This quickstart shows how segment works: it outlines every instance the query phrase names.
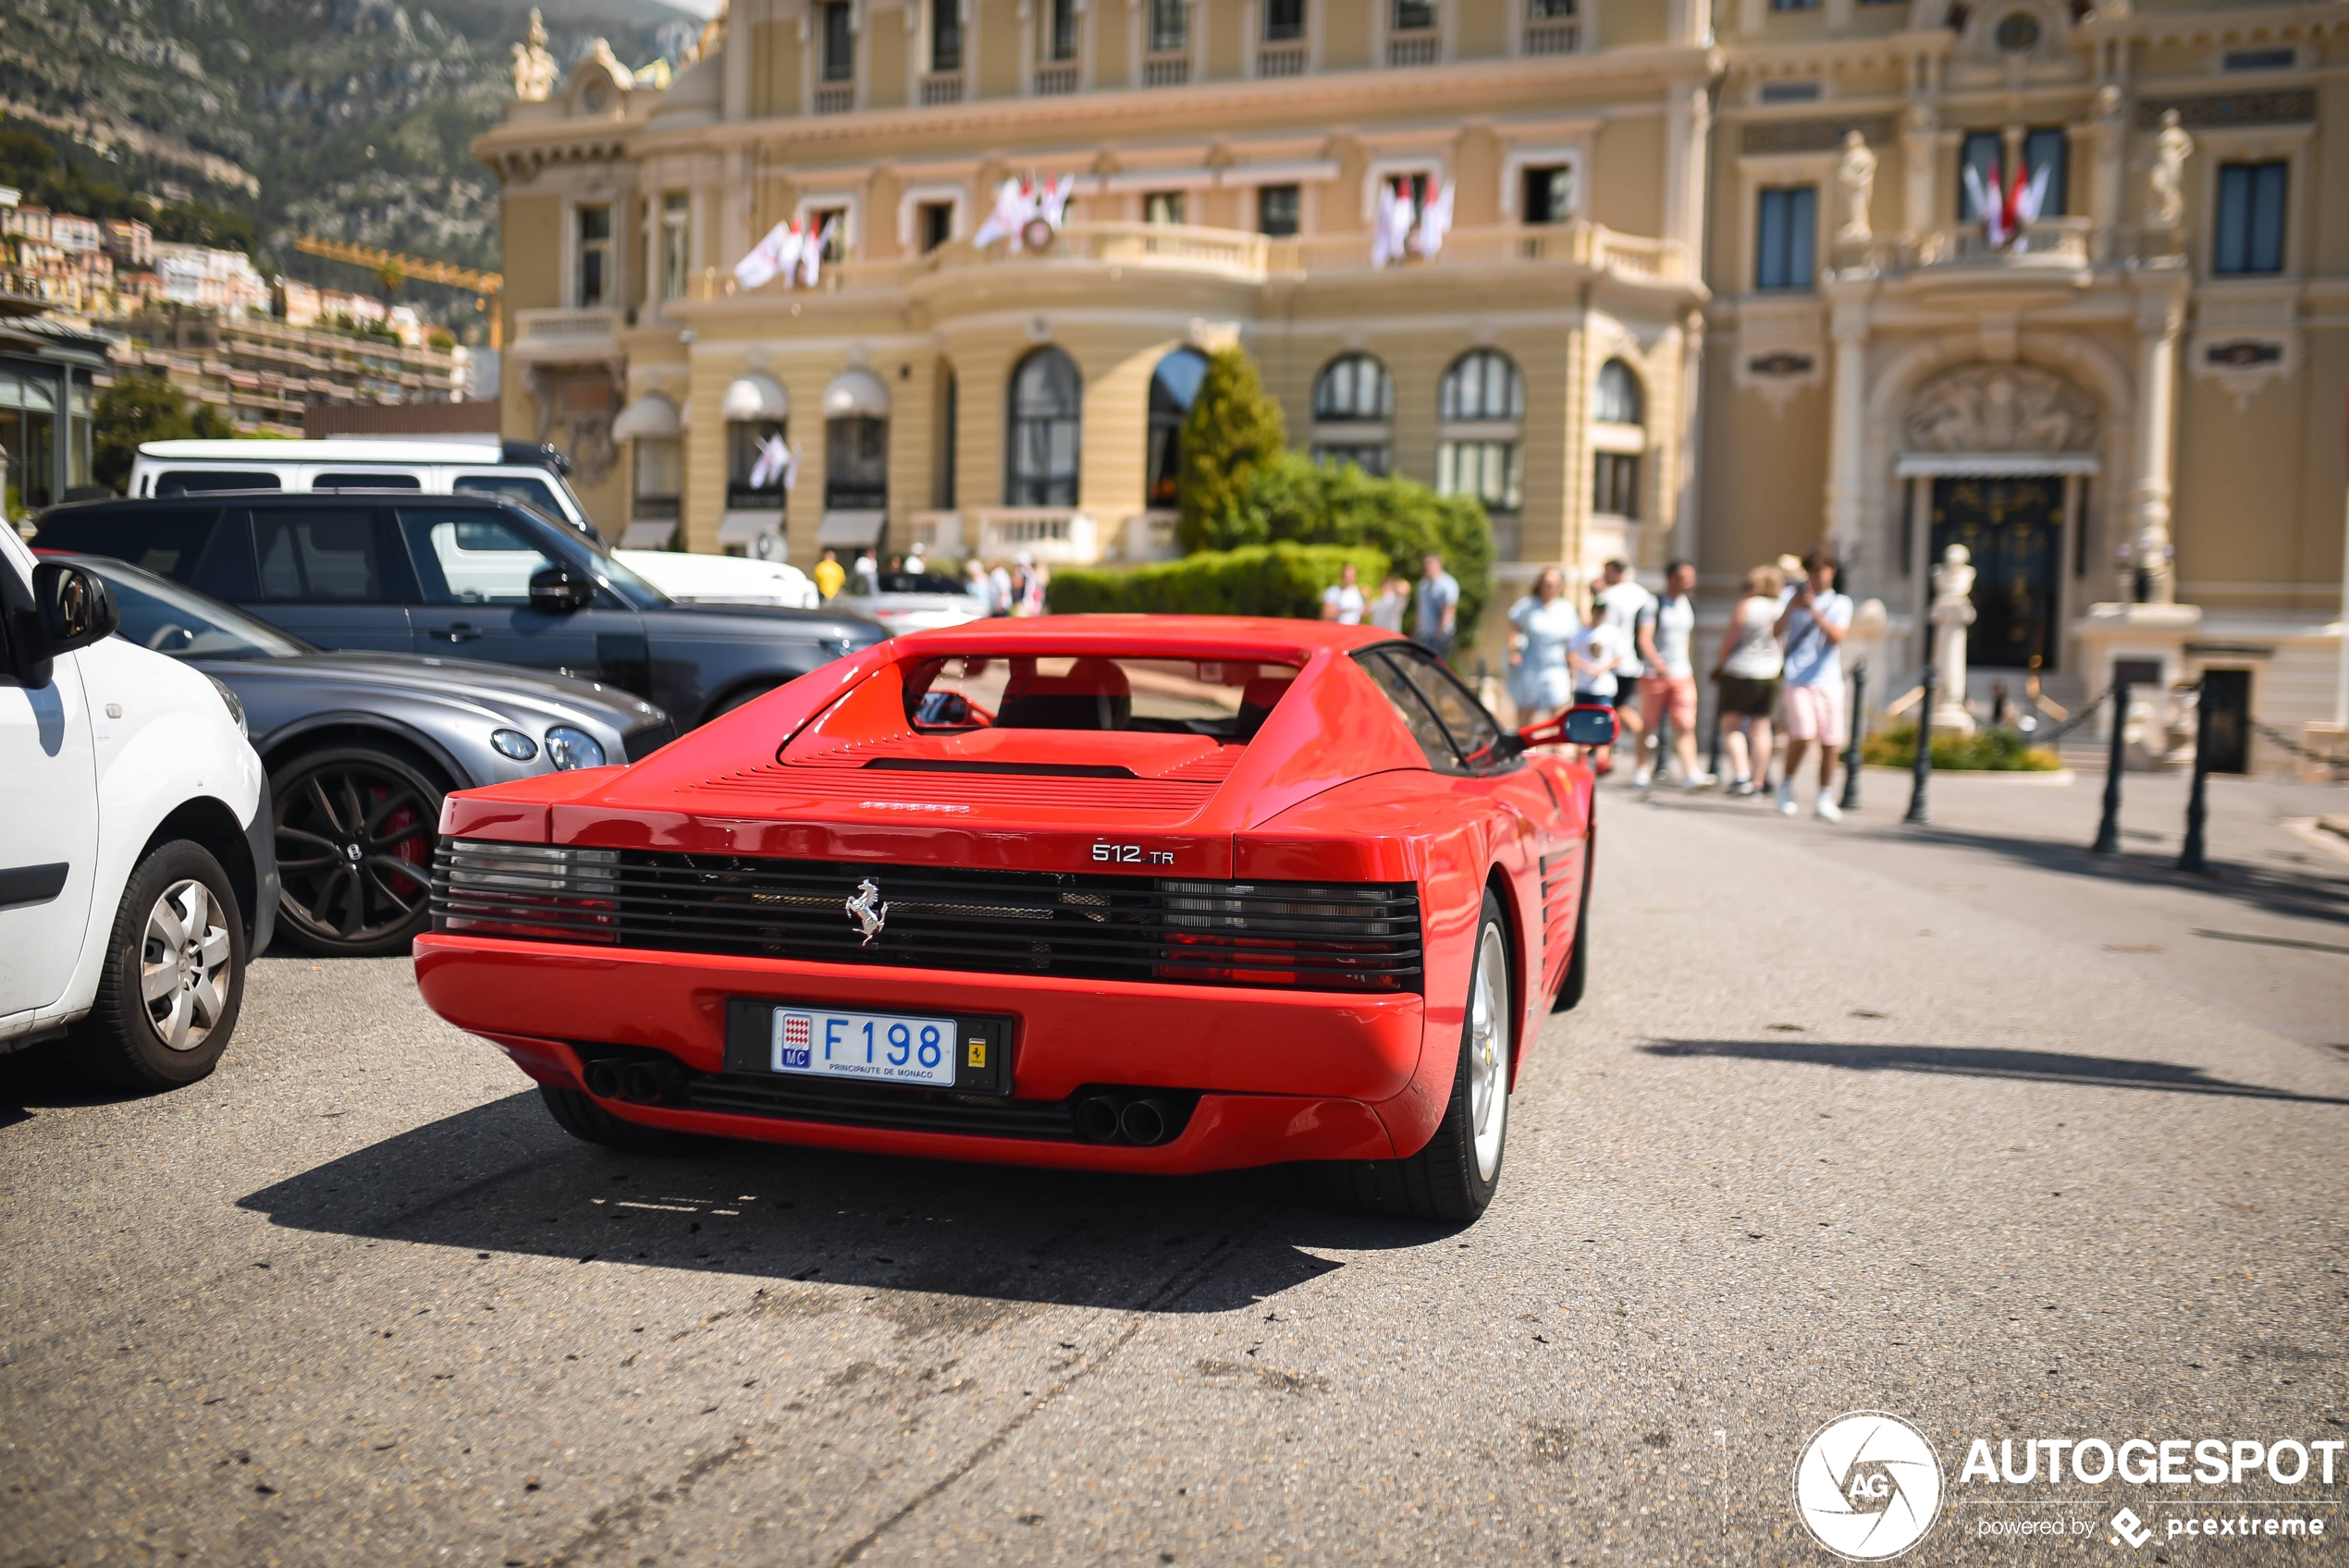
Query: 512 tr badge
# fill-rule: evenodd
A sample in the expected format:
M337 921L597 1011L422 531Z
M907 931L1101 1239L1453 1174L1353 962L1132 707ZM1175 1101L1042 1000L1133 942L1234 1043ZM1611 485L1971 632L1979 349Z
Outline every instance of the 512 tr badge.
M1097 863L1173 865L1175 856L1170 851L1147 850L1139 845L1098 842L1091 846L1091 859Z

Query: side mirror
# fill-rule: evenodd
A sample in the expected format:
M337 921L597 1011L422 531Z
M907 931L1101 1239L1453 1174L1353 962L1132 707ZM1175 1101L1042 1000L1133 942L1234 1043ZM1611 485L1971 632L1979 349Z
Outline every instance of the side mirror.
M1520 730L1515 736L1505 738L1505 743L1515 753L1538 746L1562 744L1582 747L1602 747L1613 745L1618 729L1616 710L1601 704L1573 706L1557 717Z
M966 727L974 722L968 700L959 692L932 691L925 693L917 705L916 722L925 727Z
M540 613L558 616L568 615L587 607L593 603L596 586L592 581L561 565L540 570L529 581L530 606Z
M87 647L112 634L119 625L119 611L104 580L82 567L46 561L36 566L33 574L33 594L49 656Z

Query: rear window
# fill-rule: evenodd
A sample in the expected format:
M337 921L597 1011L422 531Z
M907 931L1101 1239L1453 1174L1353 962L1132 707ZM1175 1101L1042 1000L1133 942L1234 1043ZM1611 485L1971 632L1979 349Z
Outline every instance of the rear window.
M423 488L420 479L412 473L351 472L347 472L321 473L314 477L312 486L313 492L327 492L363 490L398 490L418 492Z
M193 505L169 508L114 508L90 514L62 513L43 521L36 542L43 549L67 550L117 558L163 576L190 580L220 513L216 507Z
M275 472L256 471L170 471L160 474L154 482L154 494L158 499L184 495L232 491L276 491L283 489L278 477Z
M1199 735L1238 741L1251 739L1297 673L1287 665L1249 661L1201 661L1119 656L1015 656L947 655L909 665L904 670L907 718L919 731L942 732L980 728L1129 731Z

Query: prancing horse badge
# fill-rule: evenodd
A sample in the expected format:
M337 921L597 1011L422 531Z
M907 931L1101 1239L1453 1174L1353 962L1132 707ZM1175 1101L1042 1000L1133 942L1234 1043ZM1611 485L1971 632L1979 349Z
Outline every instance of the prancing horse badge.
M868 878L859 881L856 896L845 900L845 910L857 923L863 937L862 946L869 946L872 940L883 932L890 906L879 901L879 890L876 882Z

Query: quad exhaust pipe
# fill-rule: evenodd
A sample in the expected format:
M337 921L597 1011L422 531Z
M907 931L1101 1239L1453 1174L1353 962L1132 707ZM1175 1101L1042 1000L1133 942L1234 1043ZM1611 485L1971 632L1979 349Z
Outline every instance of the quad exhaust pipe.
M1082 1095L1073 1107L1075 1129L1080 1141L1096 1144L1124 1144L1150 1147L1172 1140L1186 1119L1179 1105L1161 1096L1097 1092Z
M628 1103L652 1105L668 1103L681 1096L689 1076L685 1069L673 1060L664 1057L658 1060L598 1059L584 1064L582 1079L589 1094L599 1099L616 1099Z

